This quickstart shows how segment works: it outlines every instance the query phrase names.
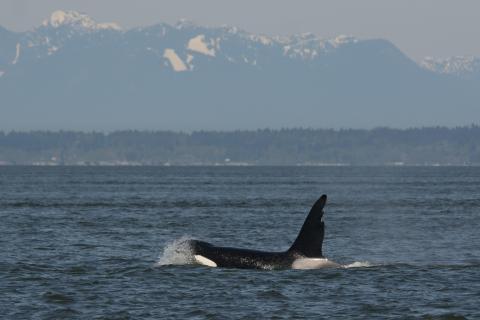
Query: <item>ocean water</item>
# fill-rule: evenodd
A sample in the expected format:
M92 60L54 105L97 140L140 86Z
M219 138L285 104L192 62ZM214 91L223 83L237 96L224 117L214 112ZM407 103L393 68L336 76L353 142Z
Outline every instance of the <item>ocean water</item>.
M0 314L2 319L375 319L480 319L480 168L470 167L0 167ZM265 271L211 268L186 264L183 256L177 252L179 239L197 238L219 245L268 250L286 250L295 238L311 205L323 192L329 196L325 214L326 230L324 253L330 259L350 267L337 269Z

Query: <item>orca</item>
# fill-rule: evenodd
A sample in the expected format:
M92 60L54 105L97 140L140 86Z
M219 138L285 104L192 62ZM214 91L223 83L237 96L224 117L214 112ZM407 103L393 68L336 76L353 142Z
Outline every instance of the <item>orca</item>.
M324 213L323 209L326 203L327 195L322 195L315 203L311 209L296 239L288 250L283 252L270 252L236 248L215 246L206 242L195 240L187 240L187 244L191 252L193 262L201 265L213 267L274 270L275 269L313 269L327 267L340 267L340 265L327 259L323 255L322 251L325 229L323 218Z

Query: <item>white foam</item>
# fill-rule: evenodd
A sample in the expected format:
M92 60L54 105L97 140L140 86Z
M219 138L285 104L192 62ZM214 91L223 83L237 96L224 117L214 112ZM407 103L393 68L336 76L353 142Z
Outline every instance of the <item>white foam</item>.
M190 246L188 241L190 237L185 236L172 242L166 244L163 251L158 260L155 264L156 266L175 265L181 265L188 264L192 263L193 258L192 249Z
M358 262L353 262L353 263L342 266L345 268L362 268L371 267L375 266L375 265L367 261L356 261Z
M329 268L334 267L340 267L340 265L336 263L325 258L301 258L295 260L292 265L292 269L308 270L309 269Z

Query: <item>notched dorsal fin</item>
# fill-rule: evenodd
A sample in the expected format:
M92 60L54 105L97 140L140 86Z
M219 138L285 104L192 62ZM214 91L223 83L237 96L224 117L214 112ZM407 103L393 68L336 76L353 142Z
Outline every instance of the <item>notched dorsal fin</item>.
M326 203L327 197L326 195L322 195L315 203L312 207L295 241L289 250L289 252L311 258L323 257L322 252L322 248L324 236L324 223L322 219L324 213L323 209Z

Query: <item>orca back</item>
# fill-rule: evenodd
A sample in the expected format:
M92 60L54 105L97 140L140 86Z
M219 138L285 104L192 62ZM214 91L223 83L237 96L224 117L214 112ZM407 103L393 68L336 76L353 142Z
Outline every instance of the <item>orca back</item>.
M302 256L310 258L323 258L322 249L325 227L322 218L324 213L323 209L326 203L327 197L326 195L322 195L315 203L311 209L296 239L288 251L291 254L297 256Z

